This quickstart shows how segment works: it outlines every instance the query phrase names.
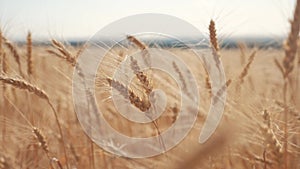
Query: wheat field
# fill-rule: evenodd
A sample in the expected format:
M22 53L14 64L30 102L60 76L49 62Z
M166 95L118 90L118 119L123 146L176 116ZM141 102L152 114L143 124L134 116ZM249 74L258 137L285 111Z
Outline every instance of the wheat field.
M21 44L9 40L4 33L0 31L0 92L0 169L24 168L81 169L87 168L94 169L152 168L159 169L207 168L214 169L236 168L267 169L300 169L300 43L299 39L300 11L300 1L297 0L289 34L280 48L261 48L257 46L251 47L242 42L238 42L237 48L224 48L220 47L222 43L218 38L218 31L213 20L207 26L209 33L209 48L211 56L222 62L226 77L227 96L221 123L208 141L203 144L198 144L198 137L207 116L211 102L219 93L212 93L212 85L208 74L203 65L188 49L167 47L163 49L176 54L189 68L195 77L201 102L195 124L184 140L169 151L153 157L137 159L112 154L104 150L91 140L81 126L74 109L72 80L78 57L85 51L86 45L80 45L74 46L51 38L46 45L34 43L34 32L28 32L28 36L24 38L27 43ZM107 54L102 61L103 66L98 68L95 86L95 97L98 103L97 108L102 110L103 115L113 128L124 135L138 137L145 137L158 136L176 121L180 110L180 96L177 92L180 88L174 79L167 74L158 70L141 70L137 61L132 57L135 52L148 51L151 47L134 36L128 36L125 40L131 45L127 48L117 46L111 50L114 55ZM129 103L137 110L144 113L152 107L151 92L158 88L164 91L167 99L166 108L158 119L148 123L140 124L129 121L119 114L111 98L113 88L122 97L128 95ZM135 75L128 86L113 78L113 73L125 58L129 59L131 72ZM182 69L174 62L170 62L184 87L187 82ZM116 151L123 151L116 146Z

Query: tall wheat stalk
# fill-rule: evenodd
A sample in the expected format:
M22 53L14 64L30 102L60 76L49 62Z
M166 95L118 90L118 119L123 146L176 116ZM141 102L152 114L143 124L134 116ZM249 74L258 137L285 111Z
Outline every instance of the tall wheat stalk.
M289 76L293 70L295 57L297 50L297 41L299 36L300 20L300 0L297 0L295 9L294 14L294 18L291 22L291 29L287 39L285 43L284 50L285 48L285 57L283 61L284 75L284 84L283 91L284 103L286 104L288 100L287 101L287 96L288 80ZM287 169L289 168L288 159L288 110L285 110L284 115L284 168Z
M9 100L5 95L3 99L8 100L8 101L20 115L26 122L30 127L34 136L38 142L40 146L46 155L49 161L51 169L54 169L54 166L53 168L52 163L53 159L57 159L55 157L51 157L49 149L47 140L45 136L41 130L37 127L34 126L26 117L16 106L16 105ZM63 168L61 164L60 161L57 160L56 162L58 165L60 169L64 169Z
M61 125L56 111L48 96L44 91L33 85L23 80L16 79L0 75L0 81L4 83L12 86L19 89L25 90L29 92L34 94L40 98L46 100L46 101L49 105L55 117L56 122L59 129L59 132L61 136L63 145L64 154L67 164L67 168L69 168L68 163L68 161L66 149L66 144L65 139L63 134Z
M31 32L28 32L27 39L27 75L29 76L29 80L32 75L33 77L33 67L32 52L32 41Z
M0 28L0 60L2 60L1 65L2 69L1 71L5 73L6 73L6 55L3 50L2 45L2 31ZM2 135L3 147L4 145L6 130L6 124L4 120L2 128ZM3 117L6 118L6 114L4 109L5 101L3 101L2 110L1 110L3 113ZM6 87L4 84L2 88L3 96L4 96L6 92Z
M19 72L21 77L24 77L23 70L22 72L21 62L20 60L21 56L20 56L18 51L14 44L9 41L2 35L2 40L4 40L4 43L5 45L9 50L12 54L18 66Z
M2 40L3 40L2 37L2 30L0 28L0 59L1 61L2 51L3 53Z

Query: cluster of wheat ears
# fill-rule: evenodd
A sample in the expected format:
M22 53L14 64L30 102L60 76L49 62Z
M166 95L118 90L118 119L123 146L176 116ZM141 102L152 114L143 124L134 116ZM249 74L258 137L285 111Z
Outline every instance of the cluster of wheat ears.
M279 169L300 168L300 91L300 54L299 49L300 0L297 0L290 31L282 49L265 49L249 48L242 42L238 44L238 49L220 49L214 20L209 23L209 37L212 54L216 63L222 62L226 73L227 100L223 118L220 126L212 137L206 144L199 145L196 139L206 116L205 112L209 109L210 99L218 96L222 90L213 95L211 80L206 70L199 68L198 63L193 61L186 49L167 49L180 55L184 61L191 65L191 69L196 76L201 97L204 103L199 106L199 114L195 125L188 137L172 150L161 155L143 159L132 159L107 153L96 145L81 129L72 105L72 73L75 67L79 56L85 50L86 46L73 47L53 39L50 45L38 45L33 43L30 31L26 40L26 45L18 45L8 40L0 29L0 80L2 88L0 115L1 142L0 151L0 169L23 168L57 168L61 169L82 168L250 168ZM127 36L127 42L133 44L131 49L120 47L114 48L115 57L108 56L103 59L104 66L99 71L96 82L97 89L96 98L100 101L99 106L105 110L104 115L114 128L130 136L148 137L159 134L176 121L180 108L180 98L174 92L178 87L167 75L153 76L156 72L149 70L142 70L138 62L131 54L137 51L143 52L145 59L149 54L147 45L134 36ZM168 99L167 107L162 117L153 121L149 124L134 124L120 116L110 100L112 87L122 96L129 99L130 104L140 111L147 114L152 105L151 96L152 91L158 87L166 92ZM135 75L132 83L128 86L115 79L110 75L126 57L130 57L130 69ZM183 86L183 90L187 90L187 80L179 66L175 62L171 63Z

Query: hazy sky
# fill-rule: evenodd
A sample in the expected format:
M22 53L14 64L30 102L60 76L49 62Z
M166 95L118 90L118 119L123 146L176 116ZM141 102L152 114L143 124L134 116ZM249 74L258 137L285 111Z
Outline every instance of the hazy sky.
M288 18L291 18L294 4L296 0L148 0L144 1L140 0L47 0L0 0L0 26L8 37L16 39L24 39L28 30L32 31L33 35L37 38L47 38L52 37L68 39L87 38L92 36L100 29L104 26L116 20L126 16L142 13L160 13L172 15L185 20L197 27L201 32L206 33L208 24L211 18L216 20L218 30L224 37L255 36L279 37L287 34L288 26Z

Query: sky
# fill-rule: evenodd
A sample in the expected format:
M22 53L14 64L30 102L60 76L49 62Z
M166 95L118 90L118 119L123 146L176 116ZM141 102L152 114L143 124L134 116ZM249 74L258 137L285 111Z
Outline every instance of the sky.
M77 39L86 39L92 36L103 27L117 20L130 15L145 13L159 13L171 15L182 19L193 25L206 35L207 29L210 19L214 19L216 22L218 34L224 37L262 37L276 38L284 36L288 33L289 26L288 21L291 17L296 0L149 0L145 1L141 0L0 0L0 26L7 37L14 39L25 39L27 32L31 31L34 37L38 39L48 38Z

